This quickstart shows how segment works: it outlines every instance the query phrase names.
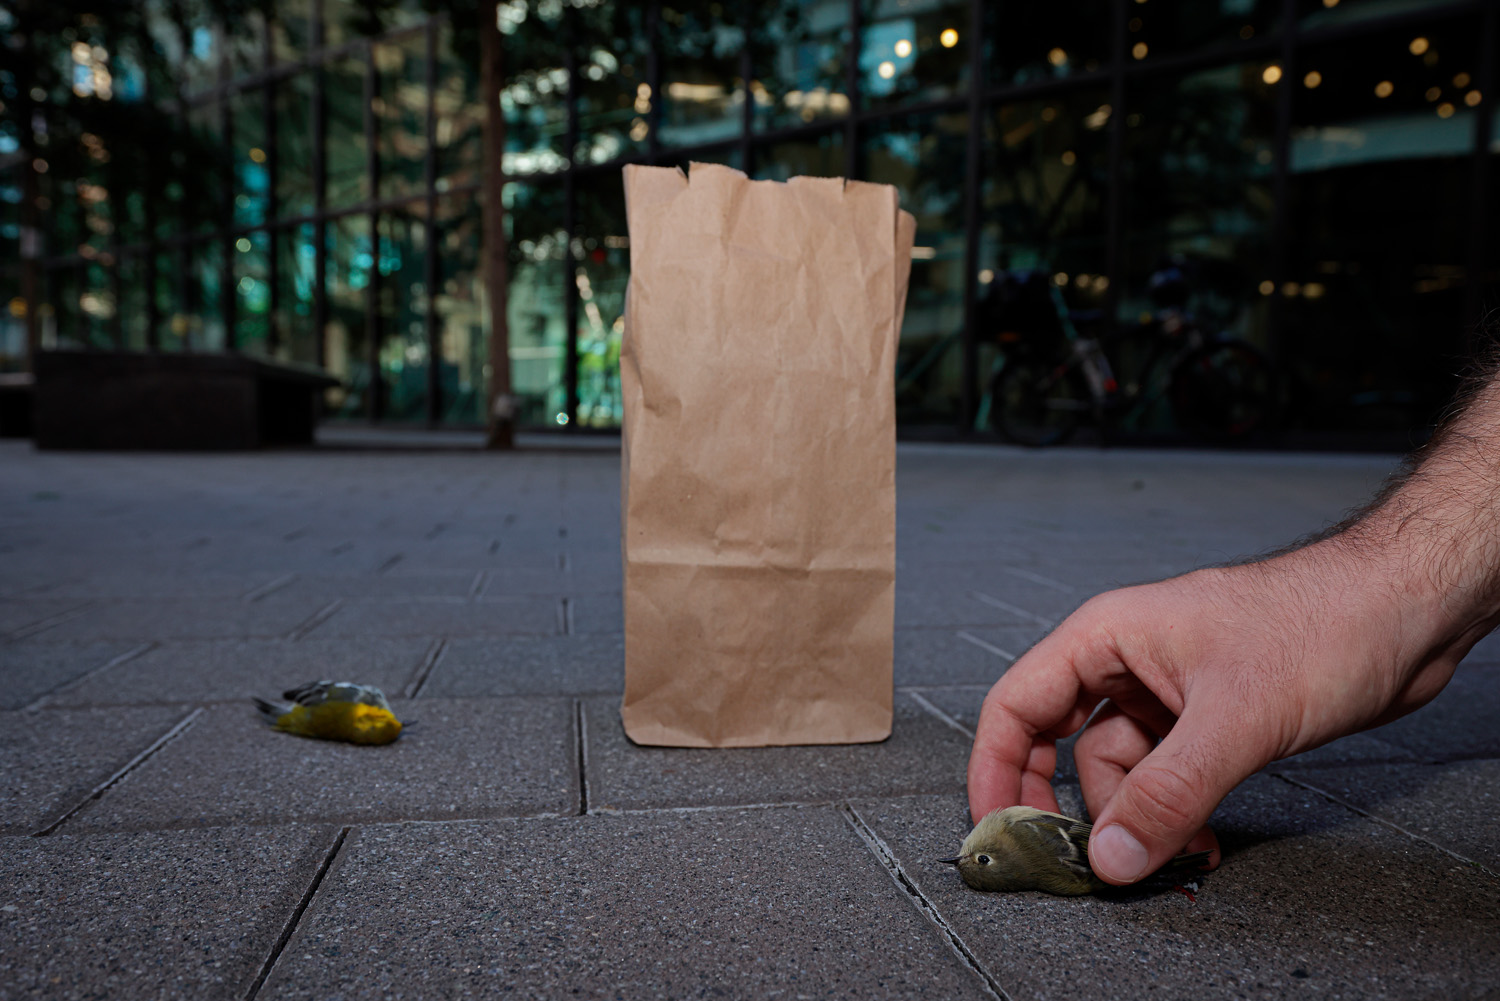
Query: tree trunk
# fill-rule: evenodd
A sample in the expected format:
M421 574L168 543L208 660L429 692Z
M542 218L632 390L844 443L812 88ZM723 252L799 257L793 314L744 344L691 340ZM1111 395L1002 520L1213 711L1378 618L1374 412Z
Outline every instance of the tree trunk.
M479 5L481 74L480 95L485 107L482 136L484 189L483 218L483 252L485 284L490 318L487 448L508 449L514 447L515 399L512 394L507 317L508 272L503 199L503 162L505 127L499 97L503 82L503 39L498 27L495 0L481 0Z

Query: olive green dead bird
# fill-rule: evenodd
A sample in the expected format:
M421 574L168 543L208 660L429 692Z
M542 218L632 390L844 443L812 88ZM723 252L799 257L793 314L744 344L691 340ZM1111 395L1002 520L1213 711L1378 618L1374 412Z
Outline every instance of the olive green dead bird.
M956 866L965 883L975 890L1013 891L1036 890L1058 895L1081 895L1112 887L1093 874L1086 851L1092 825L1072 818L1024 806L996 809L981 819L963 843L957 856L936 861ZM1204 851L1175 857L1154 876L1202 871L1206 866L1211 853Z
M253 700L267 722L281 731L314 738L338 740L367 745L387 744L397 739L402 730L402 723L397 719L380 688L348 682L317 681L283 692L285 702L271 702L257 698Z

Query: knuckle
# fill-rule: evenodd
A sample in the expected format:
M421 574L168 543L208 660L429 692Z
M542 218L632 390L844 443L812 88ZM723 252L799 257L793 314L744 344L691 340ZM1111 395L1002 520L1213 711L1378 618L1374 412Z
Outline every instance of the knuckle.
M1201 824L1200 815L1202 796L1195 783L1175 770L1161 767L1137 770L1130 778L1131 805L1136 821L1147 834L1157 837L1164 837L1198 829Z

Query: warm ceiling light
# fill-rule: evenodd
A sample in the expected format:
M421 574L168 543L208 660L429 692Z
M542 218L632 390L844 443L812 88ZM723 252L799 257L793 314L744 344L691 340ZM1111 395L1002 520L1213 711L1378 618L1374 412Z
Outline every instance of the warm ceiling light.
M1437 106L1437 113L1439 117L1445 119L1451 117L1455 112L1455 106L1447 101Z
M1438 100L1441 95L1441 89L1435 86L1428 89L1425 93L1426 100L1430 102Z
M895 73L895 67L893 62L889 61L883 61L878 65L877 70L878 75L884 79L891 79Z
M1270 64L1263 70L1262 77L1263 81L1267 84L1276 84L1282 77L1282 70L1280 66L1276 64Z
M1411 54L1419 56L1428 51L1430 43L1427 38L1418 36L1409 43L1409 50Z
M1482 95L1480 91L1476 90L1471 90L1464 96L1464 103L1470 107L1474 107L1481 103L1482 99Z
M1382 99L1390 96L1393 92L1393 84L1387 80L1382 80L1375 86L1374 91L1377 97Z
M1306 74L1303 81L1305 86L1310 89L1318 87L1322 81L1322 77L1320 72L1313 70Z
M906 58L911 54L912 48L912 43L907 39L904 38L897 41L894 46L895 55L899 58Z
M943 30L939 37L940 44L946 48L952 48L958 43L959 35L955 29L949 28Z
M1471 81L1470 73L1465 72L1460 72L1454 76L1452 82L1454 87L1459 88L1467 87Z
M1047 57L1050 64L1054 66L1061 66L1067 62L1067 55L1064 49L1054 47L1048 52Z
M1132 55L1137 60L1141 60L1145 58L1149 49L1145 42L1138 42L1132 48Z

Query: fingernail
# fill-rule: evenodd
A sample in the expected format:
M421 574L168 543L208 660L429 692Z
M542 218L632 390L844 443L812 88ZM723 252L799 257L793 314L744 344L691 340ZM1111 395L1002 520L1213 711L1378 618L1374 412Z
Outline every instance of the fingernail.
M1089 850L1090 858L1096 871L1109 878L1123 882L1134 882L1144 875L1149 863L1148 850L1120 825L1112 825L1103 829L1093 837Z

